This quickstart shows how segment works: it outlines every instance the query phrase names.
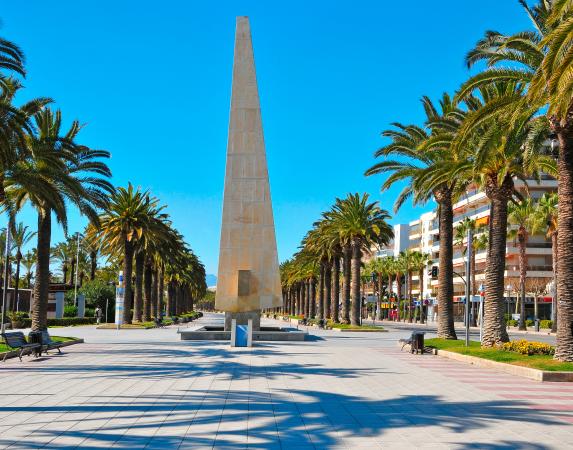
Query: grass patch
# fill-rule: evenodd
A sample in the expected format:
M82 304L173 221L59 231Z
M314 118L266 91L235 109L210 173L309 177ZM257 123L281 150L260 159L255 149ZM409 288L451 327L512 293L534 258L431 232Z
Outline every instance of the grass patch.
M53 341L58 342L65 342L72 341L77 339L79 338L73 337L54 336L50 336ZM0 353L11 351L12 349L5 344L4 342L0 342Z
M444 350L481 358L504 363L532 368L547 371L573 371L573 363L567 362L561 362L553 359L553 356L547 355L523 355L515 352L507 351L491 348L481 348L480 343L475 341L470 341L470 347L465 347L465 340L450 340L433 338L425 340L425 345L440 350Z

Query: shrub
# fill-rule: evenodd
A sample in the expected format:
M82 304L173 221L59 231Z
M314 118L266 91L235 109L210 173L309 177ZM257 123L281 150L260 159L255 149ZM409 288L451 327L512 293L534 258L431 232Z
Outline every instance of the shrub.
M507 322L509 326L514 327L518 326L518 321L513 319L509 319Z
M553 355L555 350L551 345L545 343L537 342L533 342L525 340L518 340L505 343L500 346L500 350L515 352L524 355Z
M47 319L47 323L48 327L53 326L67 326L84 325L95 324L97 320L93 317L86 317L82 318L75 317L71 318L67 318L57 319L53 318L51 319Z
M545 329L551 329L553 325L553 321L551 320L541 320L540 323L540 328Z
M8 318L13 321L18 320L26 319L30 317L29 316L28 313L21 311L17 312L13 311L7 313Z
M527 320L526 321L526 326L529 327L534 326L534 321L529 319Z
M70 305L66 305L64 308L64 318L72 318L77 317L78 311L78 310L77 306Z

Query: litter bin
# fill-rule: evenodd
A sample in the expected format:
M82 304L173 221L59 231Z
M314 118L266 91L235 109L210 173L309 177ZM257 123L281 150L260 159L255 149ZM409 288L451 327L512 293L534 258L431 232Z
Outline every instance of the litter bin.
M30 331L29 335L28 336L28 342L31 344L38 344L42 345L42 332L40 331ZM35 351L36 355L37 356L41 356L41 351L42 347L39 347L39 349Z
M539 319L535 319L534 325L536 333L537 332L541 331L540 330L540 321Z
M414 351L417 355L419 351L422 355L424 351L424 336L425 332L414 331L412 334L411 339L412 344L411 345L411 352L414 353Z

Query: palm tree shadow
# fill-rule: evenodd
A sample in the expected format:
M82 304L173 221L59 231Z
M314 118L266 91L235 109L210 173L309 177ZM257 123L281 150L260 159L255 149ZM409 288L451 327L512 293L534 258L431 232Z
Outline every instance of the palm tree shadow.
M530 408L525 404L516 401L452 402L435 395L404 396L383 400L370 400L355 396L314 390L288 391L197 390L176 390L165 396L110 396L75 405L63 404L47 406L0 407L0 416L13 412L35 413L34 436L48 442L53 439L72 438L77 442L88 438L90 443L81 448L102 448L114 445L123 448L191 448L203 446L236 446L248 436L250 447L258 449L309 446L322 449L338 448L345 439L356 437L373 438L384 443L384 435L390 430L417 427L434 427L460 436L469 431L482 430L486 433L491 423L505 422L509 428L521 424L564 425L548 411ZM484 443L458 444L465 448L538 450L544 447L531 444L502 441L494 444ZM74 427L75 419L68 419L68 415L82 415L81 427ZM14 448L28 448L28 443L15 443ZM75 448L78 444L66 447L64 440L58 448ZM8 440L0 438L0 446L8 445ZM42 413L51 418L42 422Z

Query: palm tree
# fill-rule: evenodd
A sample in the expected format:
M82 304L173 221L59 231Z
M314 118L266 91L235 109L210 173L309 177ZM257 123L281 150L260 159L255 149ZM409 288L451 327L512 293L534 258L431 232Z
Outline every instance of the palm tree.
M60 110L53 112L47 108L35 114L34 119L37 132L29 136L28 143L29 156L20 160L14 165L9 178L5 179L6 192L19 210L27 200L31 203L38 213L36 277L34 288L34 304L32 310L32 330L44 330L47 326L47 310L50 276L50 247L52 223L51 218L53 212L59 222L67 232L67 201L76 206L90 221L98 222L97 208L104 207L112 187L105 178L111 176L109 168L98 159L109 157L109 153L102 150L95 150L76 144L75 139L82 128L78 121L73 121L69 130L62 135Z
M558 213L559 217L557 238L559 251L559 257L557 261L557 297L559 301L557 333L557 342L555 358L564 361L573 361L573 182L573 120L573 92L570 73L570 48L573 43L571 22L573 7L571 0L561 0L551 3L551 12L545 23L548 29L537 48L544 51L544 56L530 84L529 99L539 105L547 106L546 114L552 131L559 142L558 169Z
M72 252L69 247L67 242L58 242L51 250L51 257L57 261L61 264L62 276L62 283L66 284L68 280L67 279L67 274L69 270L69 265L71 262L73 257L71 256Z
M471 290L470 295L474 295L477 293L478 289L476 281L476 260L477 252L487 249L488 238L486 233L482 233L484 227L478 224L477 220L467 217L456 226L454 239L455 245L462 248L462 254L465 256L468 250L467 236L470 229L474 237L473 241L470 264L471 278ZM474 309L472 316L473 318L473 326L476 326L476 314Z
M558 238L558 193L546 193L540 198L535 212L536 222L536 229L540 231L545 231L546 236L551 240L552 248L553 283L556 283L557 267L557 262L559 257ZM558 303L554 293L553 306L554 309L553 314L554 318L552 328L553 333L557 331L558 314L557 313Z
M28 231L28 227L21 222L16 225L12 231L12 243L13 247L16 251L15 261L16 263L16 267L14 289L14 294L15 304L14 306L19 304L20 267L23 257L22 252L22 248L29 243L36 233Z
M412 294L412 275L414 270L418 270L414 267L415 252L409 249L408 250L401 252L398 258L401 262L402 267L406 276L407 290L406 294L407 298L406 302L408 310L407 319L408 317L408 322L412 322L413 301ZM406 317L403 318L406 320Z
M378 206L378 202L368 203L369 194L350 194L344 199L337 198L332 210L327 213L340 239L343 248L350 248L352 258L351 259L351 325L360 325L361 310L360 281L361 260L364 251L370 251L373 245L387 244L393 236L393 228L386 222L390 215Z
M511 226L508 233L508 237L517 239L519 250L520 291L520 309L519 330L526 330L525 313L526 282L527 270L527 258L526 249L529 236L536 231L535 214L536 206L531 198L527 198L518 203L510 203L508 211L508 221Z
M438 318L438 338L456 339L453 317L453 203L468 182L459 172L459 166L467 160L464 149L453 149L451 143L453 134L459 126L463 113L458 106L447 94L443 94L440 104L441 113L428 98L424 97L422 101L427 117L426 122L428 129L413 125L392 124L397 128L384 131L383 136L391 138L391 142L377 151L374 156L379 157L398 156L393 160L387 159L376 164L366 171L367 176L385 173L391 173L382 186L382 190L387 190L396 182L409 181L395 201L394 210L397 211L409 197L413 198L414 204L423 204L433 197L438 204L439 226L439 275L438 298L439 307Z
M507 80L519 82L527 89L527 95L516 99L507 99L489 110L495 115L498 109L519 114L524 110L531 109L545 113L546 123L552 133L551 137L559 143L558 156L559 230L557 238L560 253L557 265L557 297L564 308L558 315L563 317L562 324L558 329L555 358L564 361L573 361L573 311L573 136L573 123L570 119L573 113L573 92L569 72L569 49L573 41L571 30L572 0L551 1L541 0L531 9L523 0L521 3L532 20L534 29L508 36L493 32L479 43L474 51L475 57L467 59L470 66L477 60L486 60L489 67L469 80L460 92L462 96L472 92L476 87Z
M504 315L505 306L504 295L504 280L506 252L508 204L512 199L521 197L514 184L514 177L523 180L534 178L538 180L541 172L555 174L554 159L540 153L539 148L544 132L543 121L535 117L535 110L526 107L519 114L499 107L500 104L509 104L524 96L523 86L517 83L501 81L481 88L476 93L480 96L470 99L476 107L466 115L463 125L455 141L455 146L460 145L466 148L471 145L472 151L468 156L465 170L473 174L475 182L483 189L490 202L489 236L485 278L486 288L484 330L482 346L493 346L509 340L505 326Z
M419 291L420 313L420 323L424 323L424 291L424 274L426 273L427 267L433 261L430 255L418 251L414 251L411 256L411 265L413 270L418 272Z
M157 199L152 199L148 191L143 192L134 188L130 182L127 188L119 187L112 193L108 206L100 218L100 227L91 227L88 233L88 239L97 241L103 253L112 256L120 257L123 261L124 287L124 302L123 321L130 324L132 319L131 312L132 281L133 259L137 241L141 238L150 218L150 212L156 208Z
M22 264L26 270L27 288L31 290L31 279L33 275L32 269L33 270L36 263L37 258L35 249L32 251L28 251L24 256L22 260ZM17 311L18 309L18 303L17 305Z

